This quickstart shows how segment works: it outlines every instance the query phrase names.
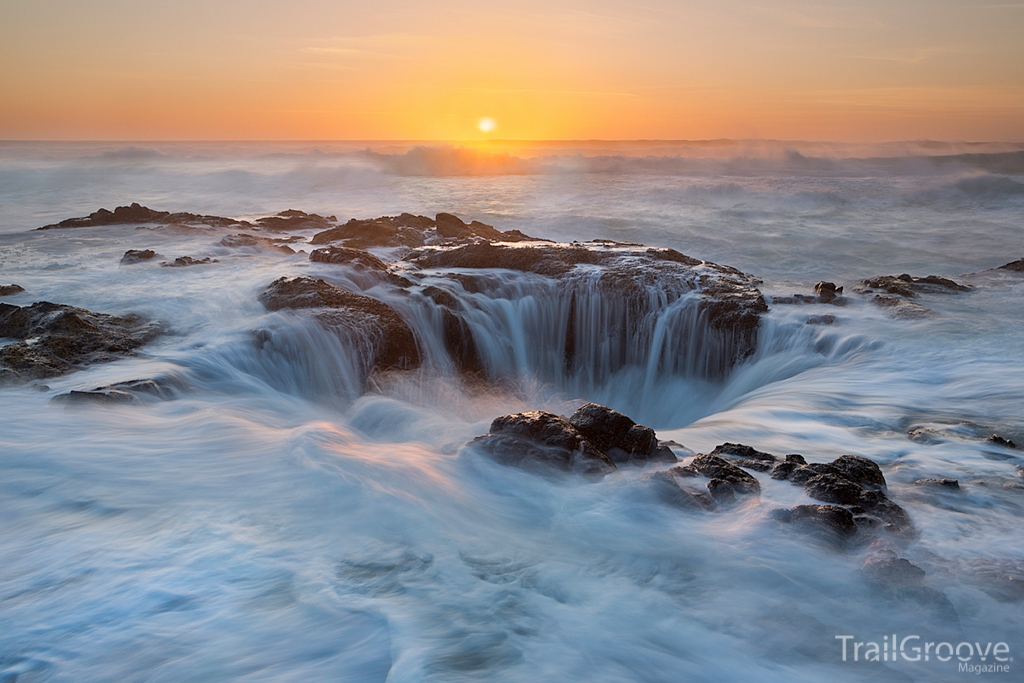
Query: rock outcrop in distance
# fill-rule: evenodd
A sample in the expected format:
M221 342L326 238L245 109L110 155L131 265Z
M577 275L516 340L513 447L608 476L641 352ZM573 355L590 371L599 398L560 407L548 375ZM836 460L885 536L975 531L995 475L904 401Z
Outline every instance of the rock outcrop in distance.
M232 218L183 212L174 212L154 210L136 203L126 206L119 206L112 211L102 208L86 217L71 218L38 228L40 230L69 229L118 225L139 224L202 226L213 228L253 228L275 232L306 230L326 230L338 221L334 216L325 217L291 209L273 216L269 216L250 221Z
M468 224L453 214L439 212L434 219L404 213L397 216L385 216L374 219L353 219L342 225L317 234L311 239L311 243L317 245L339 243L347 247L364 249L374 247L418 247L431 244L479 239L488 241L505 242L538 241L516 230L502 232L489 225L474 220Z
M15 384L37 379L55 377L94 363L109 362L131 354L135 350L159 334L158 328L139 316L115 316L97 313L75 307L47 302L38 302L29 306L21 307L0 303L0 337L11 338L19 341L0 347L0 384Z

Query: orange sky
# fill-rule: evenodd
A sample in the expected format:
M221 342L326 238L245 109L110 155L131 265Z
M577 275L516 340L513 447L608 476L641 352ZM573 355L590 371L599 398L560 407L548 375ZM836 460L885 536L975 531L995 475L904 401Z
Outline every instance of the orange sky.
M780 2L776 0L608 0L566 1L293 0L287 3L262 0L0 0L0 139L414 139L423 140L524 139L642 139L761 138L851 140L921 139L1024 140L1024 2L948 0ZM497 126L485 134L477 124L488 116Z

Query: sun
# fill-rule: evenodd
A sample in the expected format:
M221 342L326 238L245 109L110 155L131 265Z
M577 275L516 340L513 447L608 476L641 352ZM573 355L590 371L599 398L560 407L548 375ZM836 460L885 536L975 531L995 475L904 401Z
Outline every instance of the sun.
M484 133L488 133L496 129L497 125L496 121L492 118L488 117L485 117L480 120L478 124L478 128Z

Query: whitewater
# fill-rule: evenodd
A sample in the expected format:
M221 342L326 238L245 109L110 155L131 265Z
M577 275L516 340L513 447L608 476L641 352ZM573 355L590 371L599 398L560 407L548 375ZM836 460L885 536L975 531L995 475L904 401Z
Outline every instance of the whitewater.
M957 661L843 661L843 635L880 643L896 634L934 642L1007 643L1011 657L1024 650L1023 451L990 442L992 433L1024 445L1024 275L997 267L1024 257L1024 145L917 143L881 145L719 141L710 143L525 143L483 148L397 143L0 143L0 284L17 283L27 291L1 300L22 307L41 300L159 321L164 333L131 356L39 382L0 388L0 681L588 681L956 681L967 677ZM370 287L418 332L428 361L419 371L368 380L353 348L307 318L263 307L258 294L280 276L308 275L361 291L358 271L308 260L312 245L294 241L295 254L218 245L225 233L128 225L37 231L40 226L135 202L155 209L254 219L292 208L347 219L444 213L562 242L608 239L669 248L752 274L769 303L752 355L723 371L712 340L685 330L688 300L682 296L673 319L652 319L641 344L615 352L627 362L608 365L597 341L569 373L551 353L550 311L565 311L564 292L549 281L494 272L490 290L462 293L491 383L469 387L447 363L430 308ZM917 535L892 549L923 570L932 600L880 590L862 572L871 548L838 549L775 523L772 510L812 502L799 487L758 474L762 495L718 514L681 509L650 495L641 483L650 468L627 467L596 482L502 466L464 446L502 414L543 409L567 416L588 400L607 405L654 429L683 459L729 441L821 462L849 453L880 464L892 499L909 513ZM944 276L973 288L960 294L920 294L926 314L901 317L854 292L866 278L900 274ZM161 378L173 395L141 405L62 405L54 396L141 378ZM129 248L217 261L181 269L119 264ZM819 279L845 286L848 305L775 303L813 290ZM615 314L613 302L592 302L586 327L596 339ZM925 478L957 478L958 492L915 485Z

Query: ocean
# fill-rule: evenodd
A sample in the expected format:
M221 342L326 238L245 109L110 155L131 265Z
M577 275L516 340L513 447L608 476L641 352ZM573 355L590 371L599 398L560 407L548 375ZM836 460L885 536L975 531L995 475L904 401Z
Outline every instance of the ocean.
M59 681L582 681L954 681L971 643L970 665L999 663L986 644L1008 644L1001 680L1019 680L1014 655L1024 649L1023 451L987 440L993 434L1024 445L1024 274L997 268L1024 256L1024 144L911 142L874 145L756 141L508 143L472 147L421 143L0 143L0 280L27 290L2 300L20 306L47 301L159 321L163 333L131 356L42 381L0 388L0 682ZM364 382L354 350L306 318L264 308L257 296L275 278L305 274L357 287L346 267L309 261L307 241L292 242L295 254L220 246L226 232L123 225L39 231L34 228L136 202L154 209L253 219L291 209L346 219L445 213L561 242L607 239L667 248L750 273L768 301L754 352L724 375L648 362L653 347L636 347L625 366L592 364L573 375L551 365L543 321L558 287L520 279L477 301L476 344L487 352L490 385L468 388L444 362ZM495 463L464 446L503 414L543 409L567 416L588 400L605 404L656 430L683 459L729 441L822 463L850 453L879 463L891 498L908 512L916 533L841 549L778 523L772 510L812 502L800 488L757 472L762 495L712 513L667 505L642 486L652 467L627 467L599 481L529 472ZM956 294L924 291L907 310L881 307L860 290L866 278L905 274L948 278L972 288ZM173 386L173 399L121 406L63 406L54 396L154 376ZM911 587L880 586L864 573L866 559L893 552L925 572ZM217 261L185 268L119 264L128 248ZM818 280L842 285L846 305L784 303L795 294L812 295ZM430 327L398 296L370 287L369 294L395 305L418 334ZM905 654L924 642L950 644L954 655L915 660ZM883 645L884 660L854 662L854 642ZM915 484L927 478L957 478L958 491ZM253 342L261 334L275 340L272 352Z

